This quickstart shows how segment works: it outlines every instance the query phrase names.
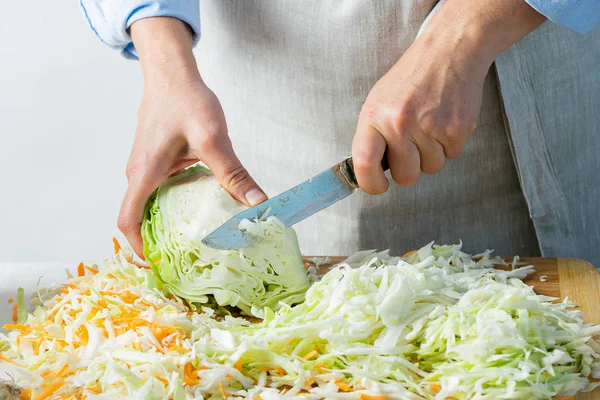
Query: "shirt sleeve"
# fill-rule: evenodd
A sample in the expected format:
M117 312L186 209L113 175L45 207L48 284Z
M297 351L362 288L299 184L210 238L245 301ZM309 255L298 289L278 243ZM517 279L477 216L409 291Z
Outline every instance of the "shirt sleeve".
M129 32L129 28L134 22L144 18L153 17L175 17L185 22L192 28L194 35L194 45L198 42L200 35L200 21L199 0L80 0L80 7L92 30L101 41L112 48L120 50L123 56L132 59L139 58Z
M525 0L530 6L553 22L563 26L580 34L585 34L600 23L600 0Z

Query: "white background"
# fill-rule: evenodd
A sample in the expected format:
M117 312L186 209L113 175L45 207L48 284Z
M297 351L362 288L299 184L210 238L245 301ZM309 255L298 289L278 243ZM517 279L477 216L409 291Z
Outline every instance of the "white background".
M120 202L126 186L124 169L135 131L137 112L142 91L142 76L137 62L123 59L118 52L103 45L89 28L80 10L78 2L73 0L46 1L0 0L0 262L76 262L100 260L112 252L111 238L117 234L116 219Z

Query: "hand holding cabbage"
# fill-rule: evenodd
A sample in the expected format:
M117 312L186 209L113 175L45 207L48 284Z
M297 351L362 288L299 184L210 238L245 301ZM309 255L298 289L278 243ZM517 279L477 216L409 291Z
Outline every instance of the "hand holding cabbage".
M192 37L186 24L176 18L164 17L153 17L136 21L131 26L131 33L144 75L144 94L140 107L136 135L126 171L129 185L119 214L118 225L138 255L142 256L142 240L140 230L144 205L154 190L174 173L195 163L201 161L211 168L224 188L237 200L248 205L254 205L266 200L266 196L244 168L233 150L221 104L215 95L206 85L200 76L192 50Z
M239 251L220 251L204 246L201 242L202 238L245 208L228 194L209 170L201 166L195 166L182 173L171 178L154 193L147 204L142 227L145 257L167 291L188 301L192 307L199 304L214 303L219 306L236 306L247 314L256 314L265 307L277 310L280 302L289 304L301 302L309 285L294 230L283 227L276 219L254 222L246 221L247 227L263 237L259 243Z

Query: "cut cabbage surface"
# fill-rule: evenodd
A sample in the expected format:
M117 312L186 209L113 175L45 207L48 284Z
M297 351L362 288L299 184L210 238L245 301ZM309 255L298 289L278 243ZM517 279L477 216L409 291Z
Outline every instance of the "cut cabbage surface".
M189 302L192 307L214 303L219 306L235 306L250 315L254 306L257 311L265 308L278 309L281 303L290 304L301 302L310 283L305 272L295 232L292 228L287 229L275 218L259 221L244 221L244 228L251 234L260 238L258 243L238 251L215 250L202 244L201 240L219 226L246 208L230 196L220 185L210 170L199 165L190 168L184 172L169 179L153 194L147 205L142 230L145 257L162 283L163 289Z

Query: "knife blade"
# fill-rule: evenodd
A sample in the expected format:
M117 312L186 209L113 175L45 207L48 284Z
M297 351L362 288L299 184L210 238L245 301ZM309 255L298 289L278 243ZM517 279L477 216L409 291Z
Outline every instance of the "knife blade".
M276 216L287 228L327 207L345 198L354 192L358 186L357 180L355 175L352 156L302 183L262 203L237 214L203 239L202 243L209 247L221 250L233 250L243 248L255 243L254 239L243 232L239 229L240 222L245 219L254 220L268 216ZM383 157L382 166L385 172L388 168L387 153Z

